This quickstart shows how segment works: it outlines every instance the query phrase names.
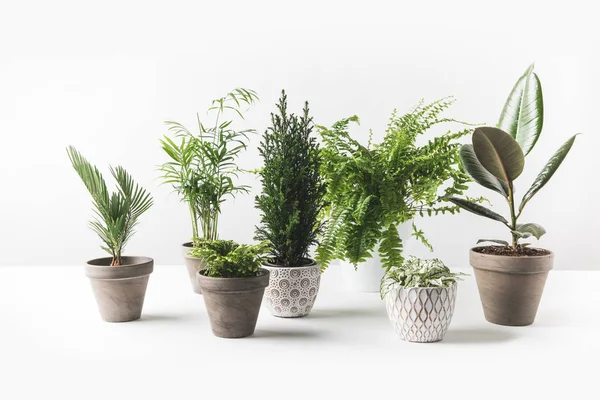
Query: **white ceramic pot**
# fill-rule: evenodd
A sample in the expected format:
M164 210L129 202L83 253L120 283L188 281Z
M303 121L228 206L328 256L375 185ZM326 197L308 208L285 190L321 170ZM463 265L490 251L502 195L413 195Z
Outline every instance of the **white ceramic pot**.
M290 318L301 317L308 315L314 304L319 290L321 265L309 259L309 265L298 267L284 267L271 264L263 264L263 268L269 270L270 274L269 284L265 291L264 297L266 306L272 315L278 317Z
M345 283L346 288L353 291L366 292L379 292L381 281L385 273L381 260L378 253L379 247L378 244L372 252L372 257L365 262L359 263L356 269L348 262L342 260L340 263L342 270L342 278ZM404 249L406 252L407 245L412 229L412 220L398 226L398 231L400 236L403 241Z
M394 329L401 339L412 342L434 342L442 340L449 327L454 310L457 287L455 282L452 286L444 288L398 288L390 290L386 297L386 307L389 317Z

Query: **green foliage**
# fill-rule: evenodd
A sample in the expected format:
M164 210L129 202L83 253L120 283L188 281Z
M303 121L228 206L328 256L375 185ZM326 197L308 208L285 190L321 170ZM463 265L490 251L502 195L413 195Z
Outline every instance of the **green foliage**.
M201 237L210 240L218 239L218 223L222 203L229 197L248 192L248 186L234 184L239 171L235 163L236 158L247 147L248 137L254 130L237 130L232 127L233 119L222 120L225 112L230 111L243 120L242 107L252 105L258 98L254 91L245 89L236 89L223 97L212 101L208 111L215 114L215 123L209 126L201 122L199 112L196 116L198 133L192 133L182 124L172 121L167 121L168 131L172 134L173 138L166 135L160 140L162 148L170 159L158 168L162 173L163 183L170 184L181 197L182 201L188 204L192 223L192 239Z
M256 206L261 212L261 224L256 230L256 240L267 241L271 244L271 262L288 267L302 266L308 256L310 246L317 243L317 236L321 233L323 224L318 218L325 204L324 198L326 190L320 171L320 161L319 146L311 135L314 127L306 102L301 116L287 113L287 97L284 90L277 106L278 114L271 114L271 126L265 131L259 150L265 164L259 172L262 184L262 194L256 197Z
M422 102L410 112L399 117L395 110L390 119L382 143L364 146L350 136L348 129L349 123L359 123L358 117L354 116L334 123L331 128L317 127L323 140L322 154L323 160L321 169L328 187L326 199L330 205L324 209L329 218L317 252L317 260L326 268L332 259L344 259L356 265L370 257L377 243L384 267L389 269L402 263L402 241L397 232L398 225L419 216L429 216L458 211L459 207L442 203L445 197L463 193L470 179L460 168L459 144L456 140L471 132L466 129L455 132L449 131L443 135L432 139L422 146L416 144L417 139L435 125L457 121L440 115L453 104L453 99L442 99L426 105ZM422 231L415 228L413 235L430 247Z
M411 256L403 264L390 268L384 276L381 283L380 293L382 300L392 290L396 288L433 287L450 287L467 274L462 273L452 273L448 267L439 259L424 260Z
M69 145L67 152L73 167L80 177L92 197L96 217L90 222L90 226L99 236L104 244L101 248L112 255L111 266L121 266L121 256L125 246L134 233L139 217L153 205L152 197L141 187L135 183L130 175L120 165L115 168L108 167L117 184L117 191L109 194L104 178L97 168L93 166L73 147Z
M267 257L270 250L270 246L268 242L264 241L253 245L239 244L229 240L204 240L196 244L199 246L190 250L190 256L200 258L206 263L206 267L200 271L207 277L228 278L240 278L253 276L257 275L263 262Z
M531 199L550 179L564 160L571 148L577 135L572 136L552 157L540 173L524 196L517 210L514 195L515 191L514 182L524 169L525 155L529 153L537 142L541 132L543 121L543 102L540 81L531 66L514 87L504 108L499 126L506 127L508 132L492 127L482 127L475 129L472 137L473 145L464 145L461 150L461 159L465 170L477 183L502 195L508 203L510 214L510 221L501 215L469 200L450 196L448 200L460 207L475 214L499 221L509 229L512 239L511 247L517 253L530 243L519 243L519 240L533 236L538 239L547 232L542 226L534 223L526 223L522 224L518 222L525 206ZM508 242L495 239L484 239L477 242L487 241L508 246Z

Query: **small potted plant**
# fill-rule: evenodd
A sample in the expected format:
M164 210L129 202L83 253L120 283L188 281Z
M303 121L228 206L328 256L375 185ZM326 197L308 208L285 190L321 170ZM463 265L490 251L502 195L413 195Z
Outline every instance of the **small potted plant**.
M470 262L474 269L485 317L490 322L501 325L516 326L530 325L534 322L548 274L553 266L554 254L546 249L531 247L529 242L521 241L532 237L538 239L547 232L541 225L529 222L524 223L519 221L525 207L553 175L561 164L573 145L576 135L567 140L551 158L539 174L518 205L515 198L515 181L522 173L525 163L525 156L531 152L537 142L542 130L543 120L543 101L540 80L533 72L533 64L517 82L507 100L501 115L499 127L479 127L472 134L472 144L462 145L461 156L463 167L477 183L500 194L507 202L510 216L507 218L481 205L462 198L450 197L449 200L458 206L477 215L497 221L504 225L510 233L511 241L492 239L482 239L477 242L490 242L496 245L473 247L470 252Z
M453 103L453 99L443 99L427 105L421 103L409 113L400 116L394 111L390 119L383 141L379 144L373 144L370 136L366 146L351 137L348 131L349 123L359 121L356 116L336 122L331 128L317 127L323 140L322 155L322 171L327 183L327 225L317 250L317 260L325 269L333 259L343 260L345 276L350 276L349 286L360 291L378 292L385 270L403 263L403 242L410 233L426 246L431 247L424 234L413 222L416 216L431 216L446 212L455 213L459 208L453 205L443 204L445 196L460 194L465 190L470 179L460 168L459 150L461 144L456 140L471 132L467 128L436 137L419 147L416 142L418 137L428 132L430 128L441 123L458 122L440 115Z
M259 173L262 184L262 193L256 197L256 206L261 212L261 222L256 231L256 239L270 243L271 252L263 267L270 271L270 282L265 292L266 305L272 315L279 317L301 317L307 315L312 308L318 293L320 281L320 265L309 257L309 248L317 243L317 237L321 232L323 224L318 217L325 205L324 197L326 189L320 173L320 159L319 148L315 138L311 136L313 128L312 119L309 115L308 103L306 103L301 116L287 113L287 95L284 90L277 106L279 114L271 114L272 126L266 130L259 148L264 164Z
M212 101L208 111L215 113L215 122L210 125L204 125L201 121L200 114L197 113L198 133L194 134L179 122L167 121L167 125L174 138L164 135L160 141L162 148L170 159L159 167L162 173L163 183L170 184L188 206L191 219L192 232L191 241L183 243L182 249L191 283L194 292L201 294L195 274L202 265L202 261L189 255L190 249L207 240L214 240L218 238L218 223L221 212L221 205L227 197L235 197L236 194L248 192L248 186L233 184L239 171L234 161L246 147L249 134L254 133L253 129L237 130L232 127L233 119L222 120L226 111L230 111L243 120L243 106L251 106L258 98L255 92L251 90L238 88L221 98Z
M263 242L253 245L239 244L229 240L214 240L204 241L201 245L190 250L191 255L204 260L204 267L197 272L198 283L202 291L214 336L226 338L240 338L250 336L254 333L265 289L269 282L269 271L260 266L265 259L269 250L269 243Z
M96 217L90 223L91 228L98 234L103 243L102 249L108 252L111 256L88 261L85 270L86 276L90 279L92 287L101 316L106 322L125 322L140 319L149 277L153 270L153 259L148 257L132 256L123 256L123 249L133 235L140 216L153 205L152 197L141 187L135 183L130 175L120 165L115 168L110 167L110 171L118 186L117 191L109 194L104 178L97 168L89 163L74 147L70 146L67 150L70 161L92 197Z
M457 282L463 273L452 273L448 267L439 259L423 260L410 256L402 265L392 267L387 271L381 283L381 297L385 299L387 312L395 331L402 340L413 342L434 342L442 340L450 325L454 310L457 288Z

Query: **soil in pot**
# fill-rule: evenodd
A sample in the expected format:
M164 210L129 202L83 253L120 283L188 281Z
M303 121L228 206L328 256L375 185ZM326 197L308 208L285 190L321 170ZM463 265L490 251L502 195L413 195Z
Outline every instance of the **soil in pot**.
M202 290L206 308L209 315L212 331L215 336L226 338L240 338L250 336L254 333L265 289L269 283L269 271L261 268L257 276L238 278L216 278L204 276L200 270L197 274L198 282Z
M110 322L126 322L135 320L140 318L142 310L149 277L153 270L153 259L146 257L122 257L122 266L110 266L112 258L106 257L88 261L85 270L86 275L90 280L100 314L103 320Z
M273 316L287 318L295 318L305 316L309 314L313 306L319 291L320 281L321 266L312 259L306 259L305 265L298 267L286 267L269 263L262 265L265 269L269 270L270 274L269 284L265 291L265 302L268 309Z
M473 267L486 320L494 324L510 326L526 326L534 323L548 274L553 266L554 254L548 250L531 248L523 255L496 255L499 246L489 246L497 249L488 249L481 247L471 249L470 256L470 263Z
M187 242L182 245L182 252L185 262L185 264L188 274L193 291L198 294L202 294L202 291L198 284L197 278L196 276L198 271L203 268L204 264L200 258L191 257L187 254L192 248L192 242Z

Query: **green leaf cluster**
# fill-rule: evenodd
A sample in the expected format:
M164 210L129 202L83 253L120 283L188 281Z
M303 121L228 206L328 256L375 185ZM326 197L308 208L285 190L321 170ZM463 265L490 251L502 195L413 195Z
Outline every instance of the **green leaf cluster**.
M101 248L112 255L111 267L121 265L121 257L124 248L134 233L140 216L152 206L153 202L151 195L134 182L132 178L123 167L119 166L115 168L108 167L117 184L117 191L109 194L105 181L98 168L92 165L73 147L68 146L67 152L73 167L80 177L92 197L96 217L90 222L90 226L98 235L104 244Z
M223 278L240 278L253 276L257 275L263 262L267 257L270 250L270 244L265 241L253 245L239 244L230 240L204 240L199 242L198 246L190 250L190 255L193 257L202 258L206 265L201 271L205 276Z
M526 155L532 151L542 132L544 110L541 84L531 65L519 79L511 91L500 116L498 127L481 127L474 130L471 144L462 145L460 155L464 169L477 183L500 194L506 199L510 213L509 219L493 211L470 200L451 196L447 199L460 207L475 214L500 222L510 230L512 241L510 245L514 251L519 252L530 243L522 243L518 241L532 236L538 239L547 232L543 227L535 223L519 223L519 219L526 205L551 178L563 161L570 150L577 135L573 136L563 144L547 163L523 197L517 209L514 182L521 174L524 168ZM508 241L494 239L482 239L477 242L491 242L509 247Z
M214 124L206 125L201 121L199 112L196 116L198 133L193 133L180 123L172 121L167 121L168 130L172 136L164 135L160 141L162 148L170 159L158 168L162 173L163 183L171 185L184 202L188 204L192 225L192 240L200 237L209 240L218 239L218 223L222 203L228 198L240 193L247 193L249 189L247 185L239 185L234 182L239 172L235 161L241 152L246 149L250 134L256 132L252 129L240 130L232 128L233 119L223 120L224 114L229 111L243 120L243 108L253 105L258 98L255 92L251 90L238 88L221 98L212 101L208 111L215 114Z
M444 204L444 198L463 193L470 179L460 167L460 145L458 139L470 133L469 129L450 131L419 146L416 139L437 125L452 122L468 125L455 120L443 117L442 113L453 104L454 99L446 98L428 104L420 103L407 114L399 115L394 111L389 121L383 141L379 144L369 143L366 147L350 136L348 128L351 123L359 123L358 117L354 116L334 123L331 128L317 126L323 142L321 170L327 185L326 199L329 204L324 211L328 218L326 228L317 250L317 260L326 268L332 259L344 259L355 265L371 257L375 246L379 243L379 254L386 269L403 264L402 241L398 234L397 226L418 216L430 216L448 212L455 213L460 207ZM414 227L413 235L429 247L423 232Z
M271 125L265 132L259 147L259 151L265 163L259 173L262 185L262 192L254 201L261 214L260 224L256 229L256 239L269 242L271 246L270 261L275 264L290 267L300 266L306 263L310 246L317 244L317 236L321 233L323 224L318 217L325 205L324 197L326 192L324 181L320 174L321 159L318 144L312 134L314 127L307 101L300 116L287 112L287 96L283 90L277 107L279 113L271 115Z
M381 284L380 292L382 299L392 290L396 288L433 287L439 288L451 286L467 274L461 273L453 273L440 259L434 259L424 260L411 256L401 265L390 268L383 277Z

